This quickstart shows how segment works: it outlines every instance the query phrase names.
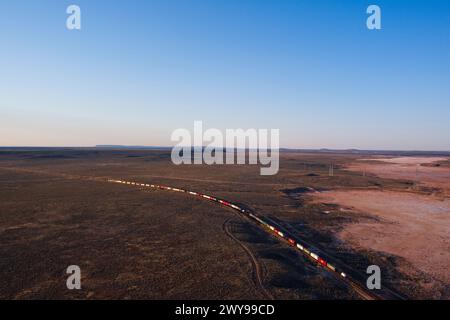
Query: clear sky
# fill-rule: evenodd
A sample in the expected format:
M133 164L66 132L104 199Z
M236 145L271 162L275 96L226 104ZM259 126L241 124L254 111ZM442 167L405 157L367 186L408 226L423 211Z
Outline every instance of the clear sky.
M0 0L0 146L89 146L98 144L171 145L170 134L177 128L193 129L193 120L203 120L205 128L279 128L281 147L332 148L450 150L450 0L343 1L235 0L129 0L107 1L92 0L48 1ZM71 4L80 5L82 13L82 31L66 30L66 7ZM369 4L378 4L382 11L382 30L371 31L366 28L366 9Z

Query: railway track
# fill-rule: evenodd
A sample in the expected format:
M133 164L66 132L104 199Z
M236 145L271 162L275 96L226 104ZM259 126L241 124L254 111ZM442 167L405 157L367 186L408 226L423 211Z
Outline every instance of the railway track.
M364 285L345 271L355 272L352 268L339 261L339 265L324 258L324 256L328 256L311 244L302 239L287 228L270 218L257 215L251 210L225 200L212 196L196 192L168 186L127 181L110 179L103 177L93 177L67 174L33 170L21 168L7 168L3 167L3 169L29 173L42 174L58 177L66 179L113 183L131 186L186 193L186 194L214 202L237 211L240 215L257 224L274 237L299 251L317 266L327 271L340 280L344 282L356 292L362 299L367 300L400 299L404 299L402 296L387 288L383 290L387 293L383 295L376 294L366 289ZM243 246L244 249L251 258L254 265L255 270L259 269L256 259L248 248ZM257 284L262 290L267 292L262 283L260 271L256 271ZM237 240L225 227L225 232L242 246L242 243Z
M148 188L177 192L181 192L193 196L221 204L236 211L241 215L262 227L273 236L300 252L319 267L327 271L332 274L337 278L345 283L350 287L364 300L382 300L386 298L391 299L403 299L401 296L388 289L388 296L386 297L376 294L368 290L357 280L345 272L341 267L345 267L341 264L337 265L323 258L320 254L321 251L298 237L293 235L281 225L269 218L260 216L249 209L220 198L196 192L168 186L142 183L128 181L107 179L108 183L113 183ZM346 267L346 270L353 270L349 267ZM257 282L262 284L261 279ZM251 253L250 251L250 256L253 257Z

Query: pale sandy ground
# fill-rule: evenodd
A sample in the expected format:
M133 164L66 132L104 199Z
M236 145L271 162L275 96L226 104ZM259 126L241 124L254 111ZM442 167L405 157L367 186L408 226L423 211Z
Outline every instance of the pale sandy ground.
M384 157L374 157L372 158L360 159L360 161L369 160L373 160L391 163L400 164L410 164L414 165L419 164L428 164L440 161L444 161L448 159L444 157L396 157L392 158Z
M365 248L388 253L405 258L409 262L417 269L431 276L435 281L428 283L429 289L436 290L436 298L450 298L444 292L450 283L450 199L440 200L432 197L410 193L386 191L374 191L359 190L355 191L333 191L316 193L317 201L338 204L343 207L352 209L356 211L373 215L379 218L380 222L373 221L356 223L347 225L337 236L352 246ZM401 268L403 272L410 272ZM442 295L437 291L441 291Z
M423 164L430 164L439 161L444 161L448 158L438 157L408 157L386 158L375 157L377 158L365 159L361 159L361 161L354 162L347 166L346 169L352 171L371 173L383 178L404 179L414 181L418 181L420 185L441 189L444 196L450 196L450 167L443 167L421 166ZM370 162L366 162L363 160L373 160ZM373 162L374 159L378 162Z
M316 201L320 202L333 203L352 210L377 217L379 221L371 220L365 220L344 226L337 236L344 241L354 247L368 249L383 252L404 258L416 269L430 276L432 280L425 280L420 284L430 292L434 298L450 298L450 187L450 167L441 167L423 166L448 159L440 157L399 157L395 158L381 157L375 157L367 159L362 159L347 166L348 170L370 173L384 178L414 180L421 185L438 189L433 195L423 195L418 193L374 190L329 191L315 194ZM414 271L406 266L399 265L400 270L411 275Z

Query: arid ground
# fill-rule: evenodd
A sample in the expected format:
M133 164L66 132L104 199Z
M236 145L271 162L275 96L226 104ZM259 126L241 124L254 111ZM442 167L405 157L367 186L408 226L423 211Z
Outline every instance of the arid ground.
M403 272L415 277L418 269L427 279L421 282L422 287L428 289L430 296L437 298L449 298L448 291L450 280L450 197L448 192L450 188L450 168L448 164L448 158L438 157L375 157L350 163L345 168L354 171L362 171L366 174L374 174L378 176L399 179L408 179L415 181L410 190L401 192L387 189L375 190L347 190L327 191L315 194L317 201L338 204L341 210L349 210L366 214L375 219L371 219L346 225L338 234L339 238L355 247L364 248L388 253L403 258L415 268L404 266L400 267Z
M323 152L319 153L282 152L280 173L275 176L260 176L258 166L241 165L211 166L173 166L169 150L111 150L94 149L0 150L0 298L5 299L190 299L358 299L358 295L350 288L324 270L233 211L183 194L105 183L108 178L169 185L214 195L240 204L277 221L343 264L350 266L356 274L365 275L366 267L373 264L381 266L383 284L407 298L420 299L449 299L448 265L449 215L445 180L431 186L425 177L420 184L409 176L396 176L379 174L368 166L391 165L367 154ZM80 266L82 273L82 290L69 291L66 287L66 267L74 264ZM421 173L429 169L445 169L449 167L445 157L437 168L434 162L421 166ZM335 165L334 176L329 176L330 163ZM257 275L262 279L263 289L258 285ZM364 162L364 170L353 166Z

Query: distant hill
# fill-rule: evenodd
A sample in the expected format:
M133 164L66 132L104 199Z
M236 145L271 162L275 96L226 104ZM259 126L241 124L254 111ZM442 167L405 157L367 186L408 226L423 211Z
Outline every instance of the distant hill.
M173 147L155 146L136 146L118 145L96 145L95 148L114 149L124 149L143 150L171 150L172 148Z

